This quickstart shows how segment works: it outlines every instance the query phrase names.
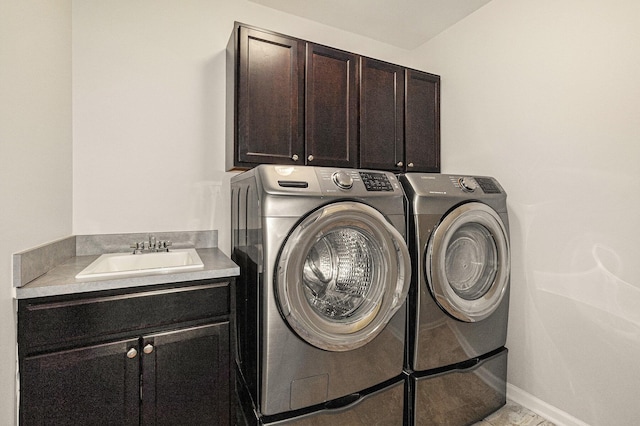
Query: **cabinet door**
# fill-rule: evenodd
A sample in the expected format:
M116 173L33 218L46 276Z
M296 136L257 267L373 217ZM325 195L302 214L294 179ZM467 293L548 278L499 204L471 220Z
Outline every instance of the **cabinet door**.
M262 163L303 164L303 115L304 75L304 43L296 39L240 27L239 32L238 76L237 125L237 166L250 166Z
M34 356L28 356L22 360L20 374L21 387L20 396L20 425L46 424L65 425L139 425L139 370L138 339L130 339L117 342Z
M357 163L357 96L356 55L354 54L313 44L307 42L305 110L305 134L306 164L319 166L356 167Z
M406 170L420 172L440 172L440 76L409 69L406 72L406 88L405 92L406 104L405 154Z
M364 168L403 171L404 147L404 68L391 64L367 58L361 59L360 116L360 167Z
M226 425L230 423L229 322L208 325L145 336L142 345L142 408L143 412L142 425L174 425L178 424L193 425Z

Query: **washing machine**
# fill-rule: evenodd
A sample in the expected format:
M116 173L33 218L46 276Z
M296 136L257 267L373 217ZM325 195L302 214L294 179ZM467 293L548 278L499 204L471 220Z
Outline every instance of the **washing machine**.
M412 417L415 424L467 424L479 420L506 403L507 350L505 346L508 322L510 275L510 249L506 193L496 179L492 177L418 173L411 173L399 177L407 195L409 244L413 268L408 312L406 369L411 373Z
M231 178L232 206L232 257L241 268L236 297L236 360L242 387L262 424L323 406L334 409L353 404L362 392L403 375L406 317L406 297L409 289L411 270L410 257L405 240L404 192L397 178L391 172L299 166L261 165ZM402 414L402 403L396 409Z

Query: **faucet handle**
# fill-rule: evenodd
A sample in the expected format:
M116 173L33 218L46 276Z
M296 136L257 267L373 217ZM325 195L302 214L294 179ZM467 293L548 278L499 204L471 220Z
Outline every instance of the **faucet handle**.
M136 242L132 244L131 243L130 248L133 248L134 250L133 254L139 253L140 251L144 250L144 242Z
M164 250L168 251L168 247L172 245L172 242L169 240L165 240L163 241L159 241L158 246L158 248Z

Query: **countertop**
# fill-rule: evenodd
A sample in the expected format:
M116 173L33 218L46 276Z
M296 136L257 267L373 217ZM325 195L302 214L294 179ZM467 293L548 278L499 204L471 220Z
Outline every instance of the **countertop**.
M41 276L21 287L16 288L16 298L21 299L96 291L136 287L178 282L231 277L238 276L240 272L239 267L218 248L200 248L196 250L204 264L204 268L199 270L169 273L155 273L133 276L123 276L112 278L76 279L75 276L96 259L100 256L94 255L75 256L53 268Z

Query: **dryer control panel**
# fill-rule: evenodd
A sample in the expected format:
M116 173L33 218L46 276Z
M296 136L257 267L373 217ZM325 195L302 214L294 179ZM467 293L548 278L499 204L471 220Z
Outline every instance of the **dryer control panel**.
M479 188L486 194L500 194L501 190L492 178L488 177L473 177L467 176L461 177L453 176L449 176L452 183L457 187L461 189L465 192L473 193Z

